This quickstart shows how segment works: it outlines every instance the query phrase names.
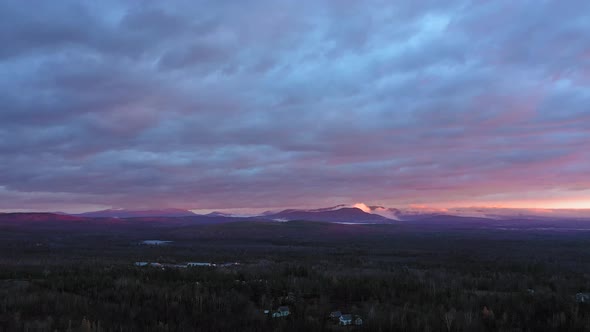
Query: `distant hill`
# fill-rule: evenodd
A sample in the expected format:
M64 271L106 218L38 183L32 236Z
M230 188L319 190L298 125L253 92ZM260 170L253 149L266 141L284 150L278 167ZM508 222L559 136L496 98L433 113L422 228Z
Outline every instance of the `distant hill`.
M415 216L411 219L406 220L406 223L410 223L416 225L444 226L465 226L469 225L474 226L490 226L498 224L498 220L488 218L476 217L470 217L458 216L442 214L426 214L428 215Z
M227 217L198 215L174 217L167 216L147 217L130 217L126 218L114 217L97 217L66 215L51 213L0 213L0 226L5 230L38 230L72 232L114 232L126 230L139 234L169 228L178 228L189 226L210 225L214 224L231 223L247 220L249 219Z
M131 218L154 217L182 217L195 216L195 214L189 210L177 209L168 209L146 210L136 210L114 209L105 210L76 214L76 216L95 218Z
M139 237L149 235L153 237L173 229L177 236L190 229L195 230L202 226L213 231L211 238L216 234L223 238L224 231L250 237L249 231L256 233L264 229L268 230L285 229L315 229L322 224L321 229L340 234L355 234L391 231L424 232L453 229L462 230L470 230L495 229L505 231L525 230L546 232L551 231L590 231L590 219L494 219L445 215L426 215L410 220L391 220L379 215L366 213L356 208L341 208L343 209L321 211L313 210L286 210L272 215L253 217L234 217L215 215L196 215L180 217L134 217L126 218L104 217L87 217L47 213L0 213L0 240L3 234L17 234L7 232L36 230L40 232L61 232L65 234L80 232L89 234L94 233L107 233L127 231ZM305 239L305 231L300 236Z
M220 211L216 211L209 213L204 216L215 217L234 217L234 215L228 213L218 212Z
M292 220L301 220L313 221L334 222L361 223L390 223L395 221L379 215L367 213L357 208L339 208L337 209L295 210L291 209L272 214L265 215L260 217L267 219L291 221Z
M130 224L123 219L109 218L92 218L52 213L6 213L0 215L0 227L3 227L5 231L12 230L18 230L25 231L36 230L40 232L47 232L60 231L65 233L74 232L93 232L97 231L101 232L106 230L110 231L116 229L112 226L125 226Z
M57 221L64 222L73 222L84 221L86 218L75 216L62 214L50 213L33 213L24 212L20 213L0 213L0 223L34 223L53 222Z

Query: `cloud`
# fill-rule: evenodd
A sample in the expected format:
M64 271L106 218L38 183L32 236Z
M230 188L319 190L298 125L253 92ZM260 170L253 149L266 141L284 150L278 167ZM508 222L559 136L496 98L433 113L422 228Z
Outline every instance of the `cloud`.
M509 203L533 192L536 199L584 199L590 168L590 114L584 106L590 104L590 40L584 36L590 27L587 2L437 1L394 3L387 1L352 2L274 1L260 0L237 4L214 1L179 1L175 3L103 1L95 4L65 1L58 4L35 1L36 11L19 1L4 1L0 8L5 17L0 24L0 72L0 185L9 199L0 200L1 209L83 209L90 205L103 207L262 208L367 202L383 205L483 203L497 197Z

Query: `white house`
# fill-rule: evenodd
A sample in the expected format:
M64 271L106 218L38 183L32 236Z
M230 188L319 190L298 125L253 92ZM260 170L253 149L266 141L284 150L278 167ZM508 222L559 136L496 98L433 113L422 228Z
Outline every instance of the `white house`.
M363 325L363 321L362 318L357 316L354 322L355 325L359 326Z
M214 264L206 262L188 262L186 265L189 267L209 266L214 266Z
M290 313L289 308L286 306L280 306L277 311L272 314L272 316L273 318L284 317L288 316Z
M577 293L576 296L576 302L581 303L589 303L590 301L590 293Z
M333 319L339 319L342 315L341 311L334 311L330 313L330 318Z
M341 315L339 319L339 324L342 325L351 325L353 321L352 315L348 314L344 315Z
M145 245L154 245L152 246L166 245L171 243L174 241L160 240L145 240L141 242L141 243Z

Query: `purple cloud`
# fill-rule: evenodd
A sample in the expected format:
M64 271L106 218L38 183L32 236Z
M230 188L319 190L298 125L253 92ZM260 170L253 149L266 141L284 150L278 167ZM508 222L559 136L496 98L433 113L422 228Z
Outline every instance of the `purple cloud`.
M223 3L216 1L141 2L104 1L97 4L69 1L59 3L8 1L1 3L0 38L0 156L0 209L84 210L96 207L266 208L364 202L392 206L418 204L452 205L509 204L527 199L531 202L573 201L590 205L590 109L590 39L585 37L590 27L590 4L583 1L521 1L429 1L398 3L387 1L258 1Z

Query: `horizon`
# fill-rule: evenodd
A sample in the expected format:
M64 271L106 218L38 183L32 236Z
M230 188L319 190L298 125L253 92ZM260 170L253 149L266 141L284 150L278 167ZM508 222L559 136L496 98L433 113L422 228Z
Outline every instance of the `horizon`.
M397 218L391 210L397 210L403 214L416 215L430 215L435 214L465 217L499 218L512 217L536 217L545 218L549 217L558 218L590 218L590 209L562 208L519 208L495 206L480 206L439 208L422 205L411 205L404 207L383 206L375 204L357 203L353 204L340 204L333 206L318 206L305 208L299 207L281 207L261 209L209 209L163 208L109 208L96 210L76 211L53 211L31 210L7 210L0 209L0 213L41 213L77 215L81 214L118 211L135 212L162 212L162 217L168 213L185 211L198 215L206 215L212 213L222 213L237 217L249 217L260 216L267 213L277 213L288 210L309 211L330 208L334 209L355 208L369 214L380 215L392 219Z
M56 213L77 214L91 212L110 210L144 211L155 210L181 210L190 211L197 214L202 213L221 212L226 213L255 215L257 213L261 213L269 211L279 211L291 209L300 210L309 210L333 207L337 206L348 207L355 207L367 212L362 206L371 207L378 207L426 212L431 211L445 212L461 210L479 210L518 211L522 213L547 213L552 211L557 212L561 211L565 212L569 211L590 212L590 208L583 202L579 203L575 202L564 202L545 205L539 205L535 204L531 205L496 204L486 205L459 205L417 204L397 205L393 206L382 204L368 204L361 202L354 203L342 203L330 205L296 206L273 206L253 208L247 207L237 207L229 208L220 206L213 208L185 207L181 206L133 206L129 207L111 206L95 206L91 208L73 209L58 209L12 208L0 208L0 213L36 212L45 213Z
M258 0L250 3L247 11L238 3L178 1L174 6L164 3L37 1L33 12L28 2L8 1L0 3L6 47L0 51L0 101L0 210L85 212L113 208L139 209L176 207L194 210L253 210L318 207L369 202L389 207L440 209L494 208L517 209L590 209L590 111L590 75L589 2L478 2L455 0L442 3L305 2Z

